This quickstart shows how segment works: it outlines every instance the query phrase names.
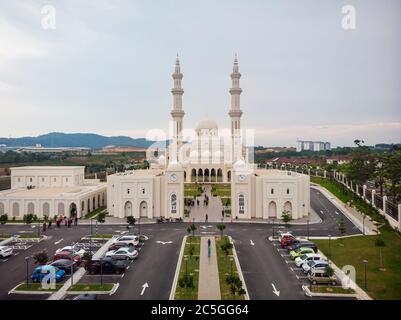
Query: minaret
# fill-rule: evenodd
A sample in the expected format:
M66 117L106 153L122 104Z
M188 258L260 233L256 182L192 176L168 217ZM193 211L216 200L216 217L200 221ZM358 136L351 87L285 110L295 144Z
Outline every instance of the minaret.
M231 108L229 114L231 121L231 126L232 148L232 159L234 163L242 156L241 135L241 127L240 122L242 114L240 107L240 97L242 90L239 83L240 81L241 75L239 71L237 55L236 53L233 68L233 72L231 73L232 85L230 90L231 98Z
M175 68L175 72L171 75L174 80L174 86L171 91L173 95L173 110L171 111L171 115L173 119L173 144L170 156L171 161L179 161L179 150L181 149L182 143L183 118L185 113L182 109L182 96L184 92L181 86L181 81L183 77L180 68L180 61L177 53Z

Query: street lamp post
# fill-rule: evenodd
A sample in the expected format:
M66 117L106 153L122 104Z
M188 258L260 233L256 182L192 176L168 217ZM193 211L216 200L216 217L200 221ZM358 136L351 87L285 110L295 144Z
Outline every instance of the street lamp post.
M231 272L230 273L232 278L233 274L233 259L231 256L230 261L230 268Z
M140 221L141 217L138 217L138 234L140 238L141 233L140 232Z
M188 256L184 256L185 264L185 275L189 274L188 273L188 265L187 267L188 261Z
M367 268L368 260L363 260L364 266L364 278L365 286L365 290L367 290Z
M329 235L329 258L331 261L331 235Z
M30 257L25 257L26 265L26 285L28 288L29 284L29 263Z
M307 238L309 241L309 219L307 219Z

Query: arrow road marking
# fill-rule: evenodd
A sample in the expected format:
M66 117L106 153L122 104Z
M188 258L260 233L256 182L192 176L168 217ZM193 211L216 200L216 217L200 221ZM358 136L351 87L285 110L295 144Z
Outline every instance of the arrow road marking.
M165 241L167 242L160 241L156 241L156 243L159 243L163 245L167 244L171 244L173 242L171 241Z
M53 243L56 245L57 245L63 241L63 238L61 238L61 239Z
M280 291L278 291L273 283L272 282L273 292L273 293L277 295L278 297L280 295Z
M340 214L336 211L334 212L338 215Z
M142 290L140 294L142 296L144 293L147 287L148 289L149 286L147 282L146 283L142 285Z
M250 239L250 244L253 246L256 244L251 240Z

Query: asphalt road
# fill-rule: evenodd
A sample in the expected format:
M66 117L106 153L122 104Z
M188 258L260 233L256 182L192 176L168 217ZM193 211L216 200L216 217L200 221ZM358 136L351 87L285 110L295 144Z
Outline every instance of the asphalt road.
M301 290L301 283L289 264L283 258L275 245L266 238L273 234L273 226L269 224L243 223L227 223L225 233L233 237L240 263L248 290L251 299L306 299ZM101 299L133 300L145 299L164 300L169 298L183 236L186 234L187 223L166 223L162 224L141 225L141 233L149 237L142 248L138 259L133 262L123 276L116 279L119 283L119 288L113 296L102 296ZM78 225L69 229L65 227L58 229L54 227L46 232L48 239L28 245L26 249L16 250L18 254L7 259L0 259L0 299L46 299L48 296L34 296L8 295L9 291L26 278L26 266L25 257L30 256L39 251L46 249L50 257L59 248L78 241L84 236L90 233L89 226ZM319 215L323 219L322 223L306 225L294 225L290 228L296 236L307 236L309 230L310 237L317 236L340 235L338 228L338 222L342 215L341 211L337 208L318 191L311 188L311 206ZM30 226L1 225L0 234L16 234L37 233L37 228ZM197 223L198 228L197 233L202 235L211 234L220 234L214 223ZM99 225L98 233L116 233L126 230L125 226L107 225ZM361 232L344 216L347 236ZM275 232L285 227L274 225ZM32 262L29 267L30 275L34 267ZM145 282L149 286L143 290ZM280 292L279 296L273 292Z

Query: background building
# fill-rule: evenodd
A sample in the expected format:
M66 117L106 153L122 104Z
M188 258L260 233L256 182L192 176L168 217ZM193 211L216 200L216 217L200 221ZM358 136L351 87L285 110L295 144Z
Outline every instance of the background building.
M306 151L324 151L331 150L331 142L313 141L297 140L297 152Z

